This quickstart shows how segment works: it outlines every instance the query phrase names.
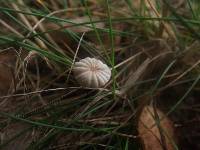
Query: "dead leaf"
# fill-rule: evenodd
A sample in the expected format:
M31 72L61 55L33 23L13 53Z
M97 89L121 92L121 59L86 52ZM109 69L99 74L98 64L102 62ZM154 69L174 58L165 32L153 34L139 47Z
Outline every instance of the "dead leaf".
M158 109L154 110L154 108L150 106L145 106L142 111L140 115L138 125L138 129L139 135L143 143L144 150L174 150L174 145L173 145L175 138L173 126L172 121L168 118L159 110ZM160 122L155 120L155 118L159 118L160 120Z
M10 87L11 83L12 83L13 77L12 70L13 70L16 58L16 53L11 49L9 50L1 51L0 54L0 95L2 95L6 94L6 93Z

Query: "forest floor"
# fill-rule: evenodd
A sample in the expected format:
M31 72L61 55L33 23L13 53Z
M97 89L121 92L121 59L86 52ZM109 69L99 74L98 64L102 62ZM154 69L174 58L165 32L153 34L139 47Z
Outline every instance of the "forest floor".
M200 3L196 0L85 0L23 0L0 0L0 149L5 150L42 150L46 149L53 150L77 149L136 150L200 150L200 64ZM86 87L78 83L73 72L74 63L87 57L99 59L111 68L112 76L108 83L102 87L94 88Z

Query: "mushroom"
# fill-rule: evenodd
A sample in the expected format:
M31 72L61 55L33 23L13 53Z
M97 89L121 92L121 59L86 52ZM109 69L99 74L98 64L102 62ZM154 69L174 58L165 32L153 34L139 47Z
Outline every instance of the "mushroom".
M111 69L105 64L101 61L95 58L85 57L87 58L82 59L74 64L73 71L75 77L77 81L78 81L81 86L85 87L94 88L98 88L103 86L110 80L111 74Z

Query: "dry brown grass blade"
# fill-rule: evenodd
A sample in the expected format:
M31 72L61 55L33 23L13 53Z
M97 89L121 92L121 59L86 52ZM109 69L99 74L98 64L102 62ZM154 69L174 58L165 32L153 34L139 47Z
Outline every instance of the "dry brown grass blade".
M133 72L129 77L124 85L121 90L120 93L122 95L126 94L135 84L136 80L137 82L139 78L141 78L142 75L145 71L148 65L151 61L148 57L139 67L136 71L137 72Z
M33 16L32 16L29 18L27 17L23 14L18 14L18 15L21 20L29 29L31 32L33 29L33 28L29 19L31 18L34 22L37 22L37 18ZM46 50L48 49L45 43L40 39L36 37L35 38L35 39L37 43L38 47L42 48ZM21 11L21 7L20 9L19 6L14 3L11 3L12 6L15 10L20 11ZM45 56L44 58L50 68L52 68L51 65L51 64L47 58ZM16 1L21 5L24 5L24 2L21 0ZM32 56L30 57L29 55L29 59L36 55L37 53L36 51L35 53L31 53ZM23 9L26 10L28 12L30 12L30 10L26 8ZM41 25L40 28L42 31ZM25 39L24 42L26 41ZM35 31L34 32L35 34Z
M198 40L197 40L193 42L190 46L186 48L182 54L182 56L181 61L185 64L189 66L193 66L198 60L199 62L200 56L200 44Z
M172 121L168 118L158 109L154 109L153 107L149 106L145 106L142 111L140 115L138 125L138 129L139 135L141 139L143 144L144 150L174 150L174 143L175 137L173 125ZM157 117L160 121L156 120Z
M156 18L167 17L168 15L168 10L164 7L166 6L162 5L162 1L158 2L161 3L161 10L158 10L156 6L157 5L155 0L137 0L137 2L134 1L133 3L135 8L138 9L140 8L142 3L144 3L147 9L148 10L146 10L144 15L148 17L151 16L149 17ZM170 23L162 21L158 22L157 21L153 23L155 26L159 28L159 32L158 34L164 38L171 38L175 40L177 40L176 36L172 28L172 25Z
M90 27L93 27L89 24L86 26L75 26L71 23L63 23L63 26L68 29L69 29L74 32L79 33L88 32L94 30ZM80 17L72 19L70 21L76 24L81 24L87 22L91 21L90 20L89 17L85 16L84 17ZM47 22L45 26L47 29L56 30L60 29L60 26L52 22ZM96 28L104 28L105 26L105 24L101 22L95 24ZM91 19L96 20L100 20L100 18L98 17L94 17Z
M39 134L35 129L31 130L22 134L17 140L9 142L11 143L2 149L7 150L23 150L27 149L28 145L32 143L30 142L34 142L35 138L36 140ZM6 142L13 138L16 134L20 134L19 133L24 131L30 129L30 126L25 124L17 123L13 123L6 127L7 128L2 129L1 136L2 143Z

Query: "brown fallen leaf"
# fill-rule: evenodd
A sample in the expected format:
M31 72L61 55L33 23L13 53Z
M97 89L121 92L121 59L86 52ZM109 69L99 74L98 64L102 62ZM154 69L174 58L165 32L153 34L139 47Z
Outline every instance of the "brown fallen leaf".
M0 95L3 95L7 93L8 89L9 89L12 82L13 78L12 70L14 70L14 67L16 59L16 53L11 49L9 50L4 50L6 51L2 50L0 53Z
M12 75L10 70L8 66L4 64L1 64L0 62L0 71L1 69L0 74L0 95L2 95L9 89L11 81L12 81L12 76L10 75Z
M138 127L139 136L140 136L144 149L145 150L174 150L174 142L175 138L173 126L172 121L163 114L160 110L156 109L154 111L154 108L150 106L145 106L142 111L139 118ZM155 120L155 118L159 118L160 120L160 122Z

